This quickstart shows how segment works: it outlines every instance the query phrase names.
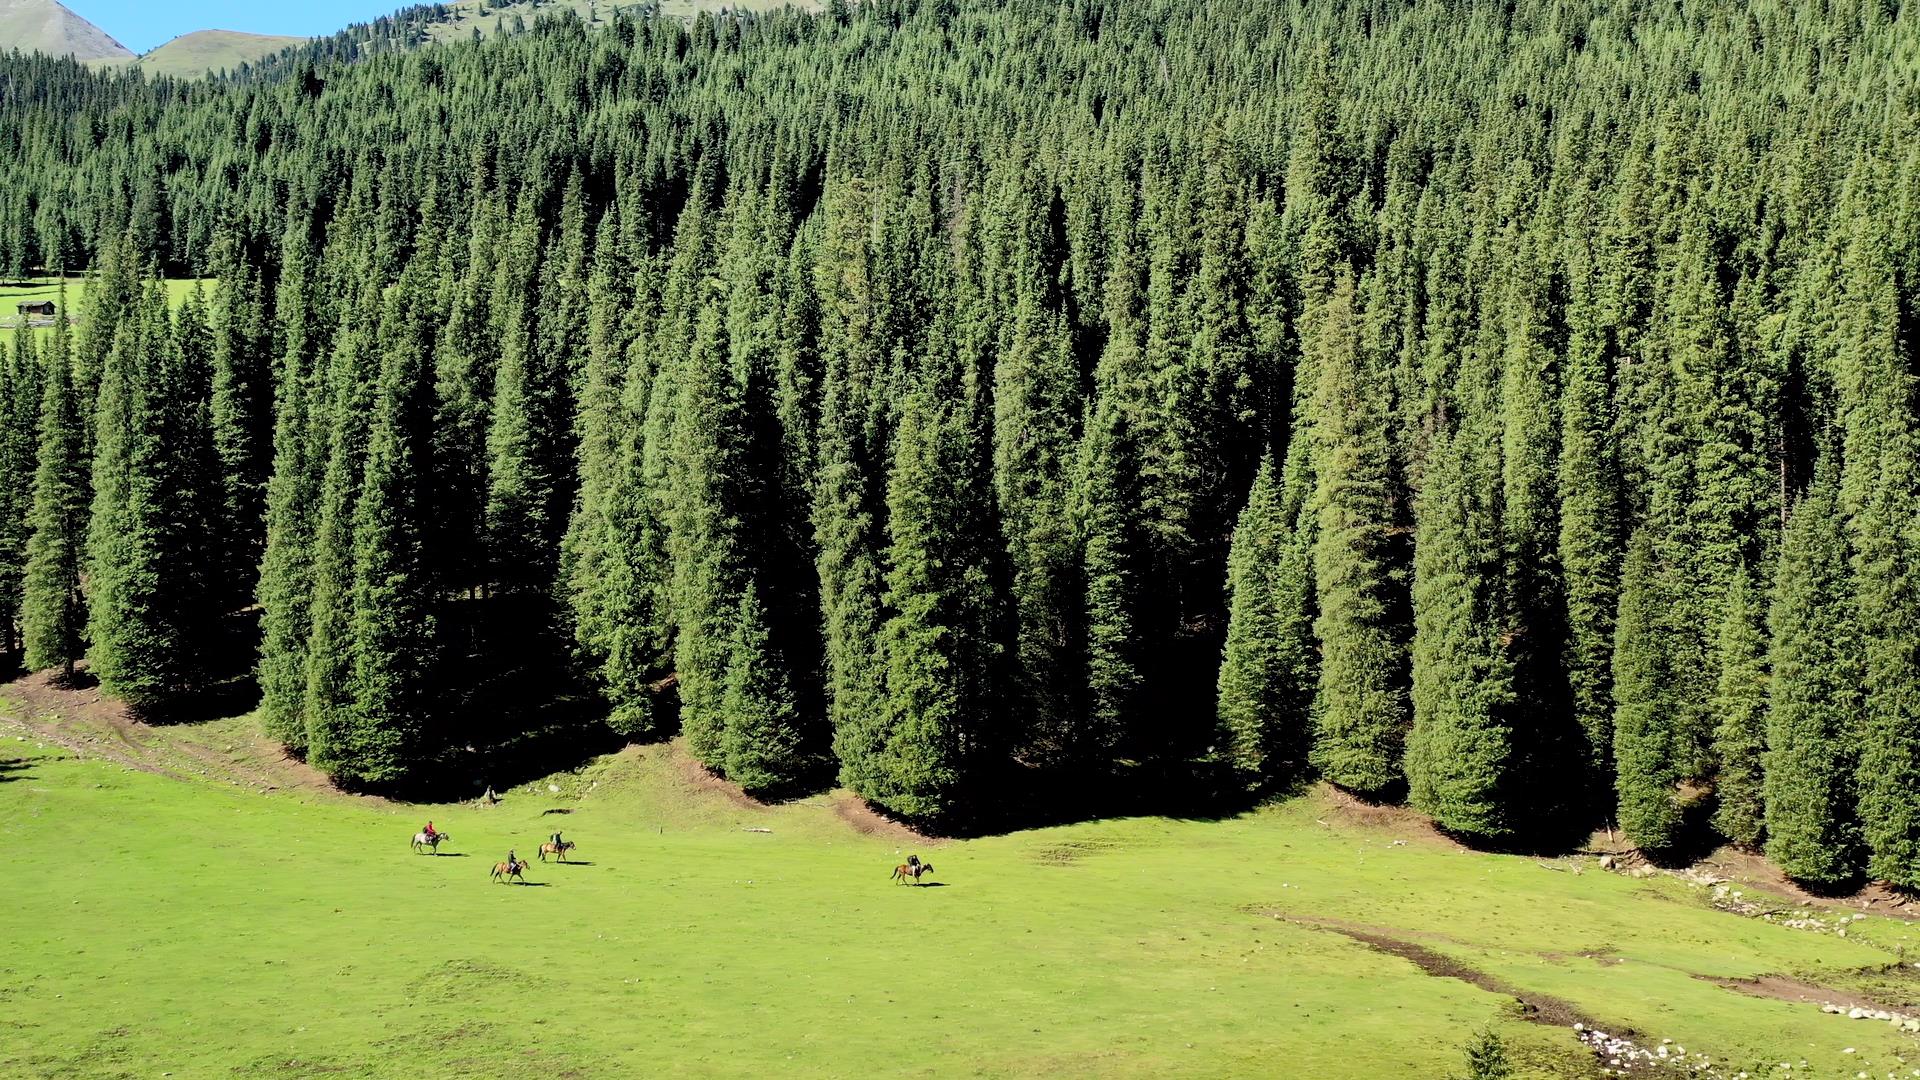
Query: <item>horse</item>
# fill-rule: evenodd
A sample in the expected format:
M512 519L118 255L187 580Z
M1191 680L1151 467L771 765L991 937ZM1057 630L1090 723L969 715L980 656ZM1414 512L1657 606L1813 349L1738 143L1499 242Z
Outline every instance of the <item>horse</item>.
M430 835L421 831L413 836L411 847L416 854L420 853L423 847L437 855L437 848L440 844L450 841L450 834L439 832Z
M896 880L904 884L918 885L920 876L929 875L934 871L930 863L922 862L917 864L902 864L895 867L889 880Z
M508 883L509 879L525 884L522 873L526 863L517 861L508 863L503 861L496 864L493 868L490 875L491 879L504 883Z
M541 861L545 862L549 854L555 855L558 860L563 863L568 861L568 853L576 847L576 843L572 841L564 841L557 845L550 841L541 844L538 851L538 855Z

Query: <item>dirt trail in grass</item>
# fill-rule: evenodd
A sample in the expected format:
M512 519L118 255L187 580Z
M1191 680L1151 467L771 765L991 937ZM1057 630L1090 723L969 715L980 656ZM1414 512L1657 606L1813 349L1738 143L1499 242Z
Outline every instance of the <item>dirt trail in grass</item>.
M134 719L124 703L103 696L97 687L70 688L57 684L51 673L37 673L0 684L0 699L13 706L3 714L34 736L84 756L100 757L126 767L181 780L208 780L264 792L292 791L385 805L387 800L342 792L317 771L286 754L284 749L254 729L239 733L223 728L216 732L195 724L153 726Z
M1286 916L1275 913L1274 917L1294 924L1341 935L1378 952L1408 961L1430 976L1456 979L1490 993L1513 998L1521 1007L1521 1018L1533 1023L1569 1029L1578 1023L1590 1029L1602 1027L1628 1037L1638 1034L1629 1027L1600 1024L1568 1002L1552 996L1523 991L1491 975L1435 950L1379 928L1337 919ZM1446 940L1443 935L1421 935L1437 940Z
M1831 988L1783 975L1769 974L1753 978L1723 978L1698 975L1694 977L1732 991L1750 996L1799 1003L1879 1010L1889 1010L1891 1006L1858 993Z

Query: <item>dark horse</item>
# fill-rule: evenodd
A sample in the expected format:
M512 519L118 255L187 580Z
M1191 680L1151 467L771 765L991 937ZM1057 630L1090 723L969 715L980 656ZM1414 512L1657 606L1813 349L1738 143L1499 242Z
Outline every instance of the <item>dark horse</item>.
M526 865L523 861L516 860L497 863L490 873L490 878L506 884L510 880L525 884L522 873Z
M895 867L889 880L896 880L900 883L918 885L920 877L931 875L934 868L930 863L921 862L914 864L902 864Z

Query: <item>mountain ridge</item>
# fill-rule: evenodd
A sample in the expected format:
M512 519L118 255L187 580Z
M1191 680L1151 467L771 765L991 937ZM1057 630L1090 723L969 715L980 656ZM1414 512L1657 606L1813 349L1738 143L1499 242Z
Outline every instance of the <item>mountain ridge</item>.
M55 0L0 0L0 49L17 49L28 53L37 52L57 56L70 56L82 61L132 61L136 54L103 30Z

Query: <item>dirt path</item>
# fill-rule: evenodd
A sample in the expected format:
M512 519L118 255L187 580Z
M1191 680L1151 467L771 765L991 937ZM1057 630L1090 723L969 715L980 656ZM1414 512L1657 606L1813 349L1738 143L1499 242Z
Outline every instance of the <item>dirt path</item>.
M84 756L99 757L123 766L175 779L211 781L262 792L288 791L389 806L388 800L342 792L316 770L290 756L251 724L242 729L222 723L152 726L133 718L123 703L102 696L97 688L70 688L57 684L49 673L39 673L0 684L1 716L38 738Z
M925 835L905 824L883 815L851 792L841 791L832 795L832 804L836 814L841 820L860 833L893 841L905 845L930 848L942 846L942 839Z
M1636 1033L1629 1028L1601 1025L1566 1001L1547 995L1522 991L1491 975L1428 947L1375 928L1363 928L1357 924L1333 920L1286 918L1285 921L1340 935L1378 952L1408 961L1432 977L1456 979L1490 993L1512 998L1520 1005L1523 1019L1533 1023L1562 1028L1571 1028L1577 1024L1590 1028L1600 1027L1630 1037Z
M1752 978L1726 978L1697 975L1693 977L1732 991L1750 996L1799 1003L1879 1010L1891 1010L1891 1006L1858 993L1826 987L1784 975L1770 974Z

